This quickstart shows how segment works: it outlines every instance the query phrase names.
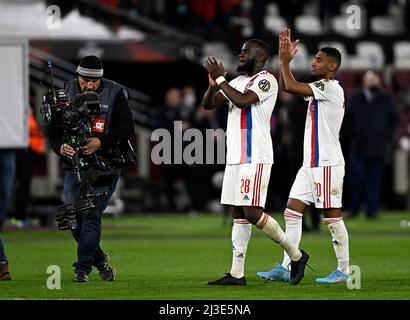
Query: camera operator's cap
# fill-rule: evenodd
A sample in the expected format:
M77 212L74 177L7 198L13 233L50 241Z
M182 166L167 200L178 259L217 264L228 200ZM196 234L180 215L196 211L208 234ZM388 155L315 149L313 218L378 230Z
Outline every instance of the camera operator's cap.
M86 78L90 78L94 79L101 78L103 75L103 69L102 64L98 57L91 55L85 57L81 59L80 63L76 70L76 74Z

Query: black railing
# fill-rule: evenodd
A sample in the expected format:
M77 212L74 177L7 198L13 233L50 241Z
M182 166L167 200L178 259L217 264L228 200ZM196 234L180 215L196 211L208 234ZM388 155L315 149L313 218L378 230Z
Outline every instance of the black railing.
M75 74L76 66L68 62L50 54L33 47L30 47L30 76L34 81L38 81L44 85L50 86L47 68L47 61L52 61L53 65L54 86L57 88L63 88L65 82L74 78ZM152 120L156 114L156 109L152 102L151 97L143 93L132 88L127 87L129 95L129 100L130 108L133 114L135 123L144 127L151 128Z
M194 35L172 27L158 23L152 20L142 16L132 16L128 10L120 9L107 5L101 4L94 0L73 0L72 2L76 4L83 9L90 9L93 13L105 15L112 19L116 19L122 23L131 25L138 28L142 31L154 33L165 37L171 40L194 46L203 47L205 40Z

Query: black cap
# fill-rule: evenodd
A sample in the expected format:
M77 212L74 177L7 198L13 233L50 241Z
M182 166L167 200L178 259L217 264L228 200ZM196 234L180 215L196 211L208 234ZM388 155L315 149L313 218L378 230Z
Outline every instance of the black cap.
M103 75L103 69L102 64L98 57L91 55L85 57L81 59L80 63L76 70L76 74L86 78L93 78L91 79L101 78Z

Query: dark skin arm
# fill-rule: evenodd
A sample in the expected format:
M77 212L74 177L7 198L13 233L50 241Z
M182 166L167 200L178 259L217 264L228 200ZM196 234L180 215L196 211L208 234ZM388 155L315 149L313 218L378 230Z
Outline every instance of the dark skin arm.
M282 68L280 68L279 73L279 89L285 91L286 93L286 89L285 84L283 80L282 72Z
M279 38L279 56L281 68L281 74L280 81L282 80L286 92L300 96L306 97L314 95L312 90L308 84L304 83L300 83L295 80L291 71L289 64L296 54L298 49L297 50L298 39L293 44L290 39L290 29L285 28L282 32Z
M282 68L280 68L279 73L279 89L282 90L286 92L286 89L285 84L283 80L282 72ZM279 35L279 45L281 41L284 36L284 31L282 31ZM298 39L296 43L295 41L296 45L298 43Z
M207 90L204 95L202 101L202 105L206 110L210 110L220 106L226 103L228 101L227 100L224 95L219 92L218 91L218 86L214 80L208 75L209 81L209 85Z
M253 91L249 90L244 93L240 92L231 86L229 84L226 80L219 85L219 87L225 94L233 104L234 104L239 108L246 108L250 106L250 105L259 101L259 97ZM205 61L204 66L207 70L210 78L214 81L219 77L225 75L225 70L222 63L218 63L214 57L209 58L208 56Z

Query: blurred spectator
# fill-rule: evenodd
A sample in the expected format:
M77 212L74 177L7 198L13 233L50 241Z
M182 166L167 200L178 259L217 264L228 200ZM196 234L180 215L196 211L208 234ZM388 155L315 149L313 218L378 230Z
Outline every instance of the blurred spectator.
M373 218L377 217L382 177L385 164L389 159L392 149L393 138L399 121L399 113L392 97L383 90L380 76L372 71L367 71L363 78L363 89L353 94L348 101L345 117L344 129L349 150L348 158L350 167L348 186L348 198L346 210L346 217L351 217L357 215L363 195L365 199L367 218Z
M178 196L186 190L185 179L186 171L183 164L175 164L174 145L174 141L175 129L183 132L190 127L190 123L181 113L183 101L181 89L175 88L171 88L166 91L164 105L159 112L157 123L157 127L165 129L171 134L171 159L169 159L171 164L163 164L163 172L165 183L166 193L168 201L168 208L170 211L183 210L189 205L183 201L181 203L177 203ZM176 125L175 121L182 121L182 127L173 127Z
M24 227L29 225L28 219L29 215L28 208L30 202L31 194L32 167L34 163L36 163L45 152L45 138L39 127L31 107L29 109L29 117L28 121L29 129L29 145L27 149L20 149L16 150L16 173L13 212L13 217L10 222L17 227Z
M14 150L2 149L0 151L0 280L9 280L11 279L8 267L8 262L5 253L4 246L1 233L4 223L6 219L8 205L11 194L15 171L15 154Z
M185 119L189 119L193 117L197 104L197 99L196 92L195 88L191 85L187 85L183 87L182 92L181 116Z
M215 141L206 141L206 130L211 129L215 130L220 128L220 125L216 116L217 109L210 110L206 110L203 108L197 108L195 116L193 119L193 127L201 131L203 139L203 164L193 165L187 166L187 172L186 177L187 189L192 202L190 208L191 213L201 212L207 210L207 201L211 198L212 184L212 178L214 173L224 167L222 166L224 165L206 164L208 145L214 145L214 160L216 164L216 154Z

